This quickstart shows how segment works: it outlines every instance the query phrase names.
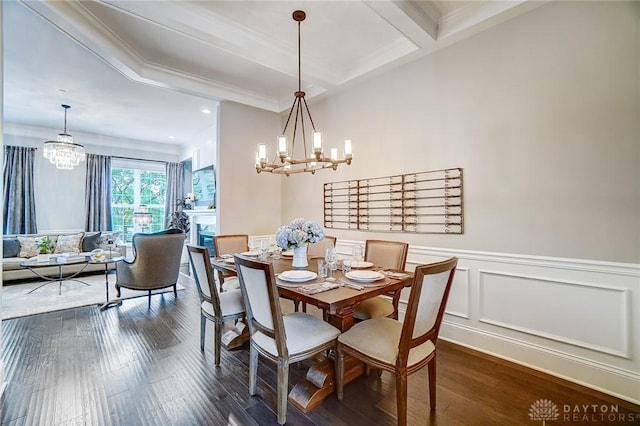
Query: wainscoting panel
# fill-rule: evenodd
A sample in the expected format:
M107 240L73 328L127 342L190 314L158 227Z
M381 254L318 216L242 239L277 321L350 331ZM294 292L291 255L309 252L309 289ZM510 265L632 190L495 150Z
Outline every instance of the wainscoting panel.
M558 258L410 246L406 270L413 270L415 266L456 256L459 261L440 333L440 338L524 365L598 390L635 403L640 404L640 265ZM337 249L342 258L350 255L352 245L363 241L347 241L338 239ZM410 289L404 289L400 304L400 319L404 316Z
M630 357L629 333L630 327L627 309L629 298L629 290L547 279L538 277L479 270L479 321L522 332L626 358ZM594 308L594 301L598 301L598 308Z

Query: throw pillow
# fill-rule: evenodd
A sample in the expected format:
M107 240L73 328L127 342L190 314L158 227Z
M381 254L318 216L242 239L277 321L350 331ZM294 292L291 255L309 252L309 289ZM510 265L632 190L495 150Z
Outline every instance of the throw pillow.
M16 237L20 244L20 250L19 257L28 258L35 256L39 254L39 249L38 245L43 240L44 234L39 236L18 236ZM55 244L55 237L49 236L51 244Z
M108 242L112 240L112 244L117 245L119 241L119 232L115 232L110 231L106 232L102 232L102 234L100 238L99 248L104 249L102 250L107 250L109 249Z
M58 235L57 241L54 253L56 254L61 253L77 253L81 251L81 241L84 233L77 233L79 234L63 235Z
M3 257L5 258L18 257L20 253L20 244L16 238L3 238Z
M82 252L91 252L92 250L100 248L101 231L93 234L89 234L85 233L82 240Z

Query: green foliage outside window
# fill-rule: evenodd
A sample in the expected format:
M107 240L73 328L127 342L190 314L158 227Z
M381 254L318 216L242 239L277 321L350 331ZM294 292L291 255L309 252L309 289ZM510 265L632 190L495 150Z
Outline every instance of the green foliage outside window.
M135 232L144 231L133 223L133 213L139 210L139 205L147 205L147 212L151 213L153 218L151 225L145 226L144 232L156 232L165 228L164 210L166 193L166 179L164 171L159 171L114 167L111 174L112 180L112 218L113 230L120 232L120 238L126 242L130 242Z

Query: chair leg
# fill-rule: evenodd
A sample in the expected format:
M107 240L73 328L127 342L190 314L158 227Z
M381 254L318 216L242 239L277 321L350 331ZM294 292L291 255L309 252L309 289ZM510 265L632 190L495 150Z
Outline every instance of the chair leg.
M430 408L432 411L436 409L436 358L435 355L428 364L428 372L429 388L429 392Z
M151 301L151 290L149 290L148 293L148 309L150 309Z
M299 303L301 303L297 300L293 300L294 308L294 312L299 312Z
M406 371L403 373L396 373L396 385L397 407L397 426L407 426L407 378Z
M343 400L344 371L344 354L339 348L337 351L336 380L336 391L338 400Z
M302 302L302 312L306 313L307 311L307 306L306 302Z
M215 334L214 341L214 354L215 366L219 366L220 364L221 339L222 337L222 324L217 318L214 322L214 336Z
M201 337L200 335L201 351L205 352L204 351L205 341L206 328L206 324L207 318L203 315L201 313Z
M177 284L174 284L173 287L174 297L177 298Z
M257 382L258 353L256 349L250 343L250 348L249 371L249 394L252 396L256 394Z
M277 395L277 405L278 403L277 412L278 422L281 426L286 423L286 416L288 397L288 385L289 367L288 360L278 360L278 372Z
M120 298L121 296L121 287L117 284L115 285L117 297Z

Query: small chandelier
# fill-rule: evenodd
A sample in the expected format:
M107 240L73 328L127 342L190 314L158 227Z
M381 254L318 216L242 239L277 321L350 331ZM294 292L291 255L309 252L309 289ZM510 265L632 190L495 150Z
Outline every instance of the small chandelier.
M141 226L143 233L146 226L151 224L153 219L152 214L148 212L146 205L139 205L139 211L134 212L133 219L134 224Z
M68 105L63 105L62 106L65 112L64 117L64 132L59 134L56 141L46 141L44 144L44 158L49 159L50 162L55 165L57 169L65 169L70 170L86 159L85 150L82 145L74 143L72 135L68 134L66 129L67 117L67 110L71 107Z
M339 164L345 163L350 166L352 159L352 153L351 140L345 140L343 158L338 159L338 149L334 147L330 151L330 156L325 156L322 146L322 133L316 129L305 98L305 93L301 89L300 23L307 17L304 11L298 10L293 12L292 19L298 23L298 89L294 94L294 101L289 113L284 129L281 135L277 137L277 154L271 164L267 162L266 144L259 144L256 156L256 172L268 172L276 174L284 174L288 176L293 173L309 172L313 174L318 170L325 169L331 169L336 170ZM305 111L313 131L313 144L312 151L308 151L305 130ZM303 157L298 159L294 158L298 127L302 133L303 151ZM293 131L290 151L287 140L286 131L295 110L295 116L293 122ZM280 162L276 161L279 156Z

